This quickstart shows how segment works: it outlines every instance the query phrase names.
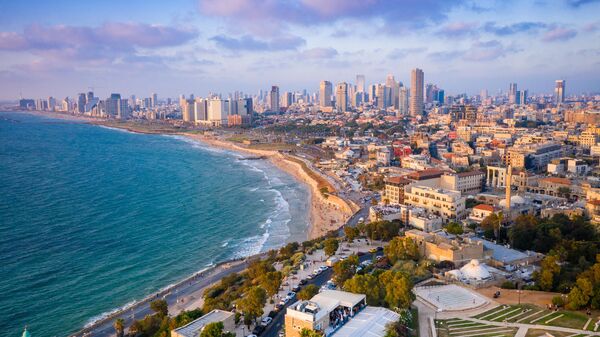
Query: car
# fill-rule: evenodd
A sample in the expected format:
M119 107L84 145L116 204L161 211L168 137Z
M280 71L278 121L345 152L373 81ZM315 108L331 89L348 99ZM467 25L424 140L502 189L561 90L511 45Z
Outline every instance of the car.
M284 308L284 304L279 303L275 305L274 310L274 311L278 312L282 310Z
M307 284L307 280L306 279L302 279L299 281L299 285L303 285Z
M292 291L296 293L301 290L301 287L302 286L298 285L294 287L293 286Z
M364 267L367 267L371 265L372 263L372 261L368 260L366 260L360 263L360 265Z
M285 332L284 331L280 331L278 335L278 337L285 337Z
M294 299L296 297L296 293L292 291L291 291L287 293L286 298L288 298L290 300Z
M245 336L247 337L258 337L258 336L254 334L250 334L250 335Z
M284 305L288 303L291 300L287 297L285 297L281 299L279 303Z
M360 257L360 256L364 256L365 254L365 252L359 251L356 255Z
M310 280L314 279L315 275L311 273L311 275L310 273L307 277L308 280Z
M273 319L270 317L266 317L262 319L260 324L264 327L265 327L271 323Z
M257 336L261 334L265 329L265 327L261 325L258 325L252 330L252 334L257 335Z
M493 296L493 298L499 298L500 296L500 291L496 291Z
M369 253L373 253L372 254L377 252L377 249L375 248L373 248L369 250Z
M277 312L275 311L271 311L268 313L268 317L273 318L277 315Z
M321 274L322 272L322 270L320 269L314 269L313 273L315 276Z
M325 265L322 266L320 266L319 269L320 270L322 271L320 272L325 271L328 269L329 269L329 267Z
M376 249L377 252L380 252L384 250L385 249L381 246L378 246Z

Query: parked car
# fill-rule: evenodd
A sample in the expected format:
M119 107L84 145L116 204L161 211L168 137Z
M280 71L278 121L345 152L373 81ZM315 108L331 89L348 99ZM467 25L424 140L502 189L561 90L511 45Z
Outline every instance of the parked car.
M259 324L260 325L258 325L252 330L252 334L256 335L257 336L261 334L265 329L265 327Z
M273 319L270 317L266 317L262 319L260 324L265 327L271 323Z
M282 310L284 307L284 305L280 303L279 303L275 305L274 310L274 311L278 312Z
M286 298L288 298L288 300L292 300L296 297L296 293L292 291L291 291L287 293Z
M275 311L271 311L268 313L268 317L273 318L277 315L277 312Z
M302 286L298 285L294 287L293 286L292 291L296 293L301 290L301 287Z
M493 298L499 298L500 296L500 291L496 291L493 296Z
M299 281L299 285L304 285L308 282L307 281L306 279L302 279Z
M326 271L328 268L329 270L329 267L325 265L321 266L320 265L319 269L321 272Z

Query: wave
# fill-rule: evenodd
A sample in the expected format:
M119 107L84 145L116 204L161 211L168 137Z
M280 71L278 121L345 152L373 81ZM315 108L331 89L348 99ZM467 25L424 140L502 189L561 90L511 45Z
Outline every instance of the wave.
M166 137L172 138L186 143L192 145L193 148L200 149L205 151L219 154L223 154L238 158L244 158L244 155L232 150L216 147L198 140L192 139L192 138L180 135L163 135Z

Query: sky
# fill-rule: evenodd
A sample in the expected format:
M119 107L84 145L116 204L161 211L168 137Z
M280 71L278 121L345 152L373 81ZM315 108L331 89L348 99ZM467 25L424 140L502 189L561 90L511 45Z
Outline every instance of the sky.
M433 83L446 90L446 94L476 94L486 88L491 94L507 90L511 81L531 93L551 93L556 79L566 79L567 94L600 91L600 0L511 0L495 1L447 0L140 0L69 1L0 0L0 99L34 98L50 96L62 98L93 89L102 99L113 92L147 98L155 91L161 97L176 97L180 94L206 96L209 92L225 94L237 90L252 94L278 84L281 92L301 90L317 91L320 80L355 83L356 74L365 74L367 84L383 83L389 73L409 87L411 69L417 67L424 70L426 83Z

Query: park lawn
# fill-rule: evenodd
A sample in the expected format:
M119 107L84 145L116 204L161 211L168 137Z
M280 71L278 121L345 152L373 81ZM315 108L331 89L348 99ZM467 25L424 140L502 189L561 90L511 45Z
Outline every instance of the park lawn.
M436 320L435 324L436 324L438 335L440 337L458 337L462 336L479 337L498 337L502 336L511 337L515 335L517 330L516 328L505 327L485 324L458 319L453 319L449 320Z
M491 320L491 318L497 317L497 316L513 310L512 306L510 305L501 305L497 307L484 312L479 314L475 316L472 316L475 318L487 320Z
M567 337L572 336L572 334L572 333L556 331L549 331L538 329L528 329L527 333L524 337L534 337L545 336L546 333L548 333L555 337ZM577 336L573 336L574 337L583 336L585 335L575 335Z
M560 311L555 314L535 323L538 324L578 329L582 329L589 318L585 315L577 312L568 311ZM560 315L562 314L563 316L552 321L548 323L545 323L546 321Z

